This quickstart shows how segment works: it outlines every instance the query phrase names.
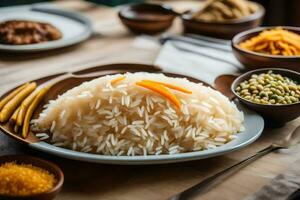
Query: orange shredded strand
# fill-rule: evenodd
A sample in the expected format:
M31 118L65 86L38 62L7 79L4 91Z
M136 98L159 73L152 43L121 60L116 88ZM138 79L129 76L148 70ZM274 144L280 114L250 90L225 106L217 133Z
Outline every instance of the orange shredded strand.
M192 91L186 89L178 86L167 83L159 82L160 81L146 80L141 80L143 81L155 83L159 84L171 89L179 91L184 93L191 94L192 94Z
M121 76L116 78L112 80L111 81L111 85L115 84L125 79L126 77L125 76Z
M181 104L177 97L172 93L165 87L163 85L152 82L144 81L139 81L141 82L137 82L136 85L143 87L158 93L163 96L170 100L179 110L181 105Z

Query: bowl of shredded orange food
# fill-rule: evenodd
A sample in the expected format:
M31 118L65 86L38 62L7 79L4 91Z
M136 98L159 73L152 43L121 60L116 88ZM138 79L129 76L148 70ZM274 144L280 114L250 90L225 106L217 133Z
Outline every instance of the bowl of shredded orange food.
M48 161L33 157L29 156L21 155L11 155L7 156L0 156L0 199L11 200L9 199L20 200L50 200L54 198L62 188L64 177L62 172L58 166Z
M299 64L300 60L300 28L296 27L283 26L281 27L265 27L252 29L238 34L232 39L232 44L233 52L237 59L248 69L256 69L265 67L284 68L300 72L300 68Z

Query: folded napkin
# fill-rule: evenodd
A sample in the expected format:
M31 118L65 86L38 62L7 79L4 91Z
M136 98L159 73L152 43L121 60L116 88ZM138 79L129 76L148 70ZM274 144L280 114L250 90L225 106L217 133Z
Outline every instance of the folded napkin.
M156 65L161 67L165 71L169 72L182 74L196 78L201 80L209 84L213 84L216 77L223 74L237 74L243 67L237 60L234 56L231 50L230 41L220 40L211 38L203 37L197 39L190 37L177 36L167 41L162 48L155 62Z
M246 200L284 200L288 199L289 196L298 189L300 188L300 160L298 160L286 171L284 173L277 176L268 184L263 187L258 191L245 199Z

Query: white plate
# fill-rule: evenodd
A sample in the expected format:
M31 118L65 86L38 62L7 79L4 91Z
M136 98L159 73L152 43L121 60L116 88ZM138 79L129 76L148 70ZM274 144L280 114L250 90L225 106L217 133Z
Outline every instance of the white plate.
M110 164L133 165L163 164L168 163L172 163L196 160L217 156L231 152L242 148L250 144L256 140L261 134L263 130L264 126L264 122L263 118L259 115L253 112L238 104L238 107L244 112L245 120L245 131L238 134L238 138L222 146L212 149L201 151L168 155L160 155L138 156L110 156L100 155L88 153L79 152L59 147L54 146L45 142L40 142L29 144L29 146L35 149L58 156L70 159L84 161L89 162Z
M0 9L0 23L9 20L29 20L43 22L52 24L62 32L62 38L58 40L54 41L45 42L36 44L22 45L12 45L0 44L0 51L19 52L33 52L49 50L68 46L76 44L83 41L87 39L91 36L92 32L92 26L90 20L81 14L76 12L58 9L53 6L25 6L21 7L17 7L7 8Z

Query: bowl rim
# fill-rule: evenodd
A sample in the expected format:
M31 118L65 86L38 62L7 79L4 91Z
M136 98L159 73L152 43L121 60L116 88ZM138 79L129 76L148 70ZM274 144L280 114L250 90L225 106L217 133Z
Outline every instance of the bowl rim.
M244 49L238 46L238 44L246 40L240 41L239 41L241 37L246 36L253 33L257 33L257 34L263 31L280 27L289 31L299 31L300 33L300 27L288 26L265 26L263 27L259 27L244 31L235 35L232 39L231 42L232 47L244 53L267 58L285 59L300 58L300 54L299 56L293 56L275 55L265 54L252 51Z
M11 198L35 198L44 195L49 195L56 192L60 190L64 182L64 174L62 170L55 163L45 160L44 159L28 155L22 154L13 154L11 155L6 155L0 156L0 166L7 162L1 162L3 161L1 160L6 158L13 161L18 161L18 160L22 163L24 159L34 160L39 163L42 163L48 166L52 169L56 171L59 176L60 177L55 177L58 179L57 182L54 187L50 190L45 192L32 195L20 196L4 195L0 195L0 197ZM51 173L48 169L32 164L34 166L39 167ZM30 160L29 162L23 162L26 164L31 164ZM9 162L11 161L6 161Z
M174 11L171 6L165 4L159 3L130 3L132 4L128 4L122 7L121 8L118 12L118 16L122 19L130 20L131 21L147 23L154 22L158 22L173 21L175 17L179 15L179 14ZM124 14L124 12L126 12L130 10L134 7L138 7L139 6L145 6L162 8L165 11L170 12L166 14L172 16L172 18L168 19L147 19L147 20L135 17L131 18L126 17Z
M299 76L300 79L300 73L292 70L281 68L259 68L261 69L257 69L249 71L240 75L232 82L231 86L231 90L232 92L239 100L244 101L251 104L263 107L278 107L276 108L283 107L288 107L298 105L300 105L300 101L296 102L297 103L287 104L281 104L277 105L269 104L261 104L253 102L243 98L236 93L235 91L235 87L240 80L241 79L246 76L250 75L257 72L266 71L273 70L271 71L278 72L280 75L280 70L282 73L282 71L295 74Z
M211 21L197 20L190 17L190 15L196 11L195 9L189 10L184 13L181 15L181 19L192 22L201 24L218 25L234 25L252 21L259 19L263 17L264 17L265 13L266 12L264 7L260 4L256 2L252 2L252 3L257 5L259 8L257 11L247 16L243 17L239 19L232 19L224 21L225 22Z

